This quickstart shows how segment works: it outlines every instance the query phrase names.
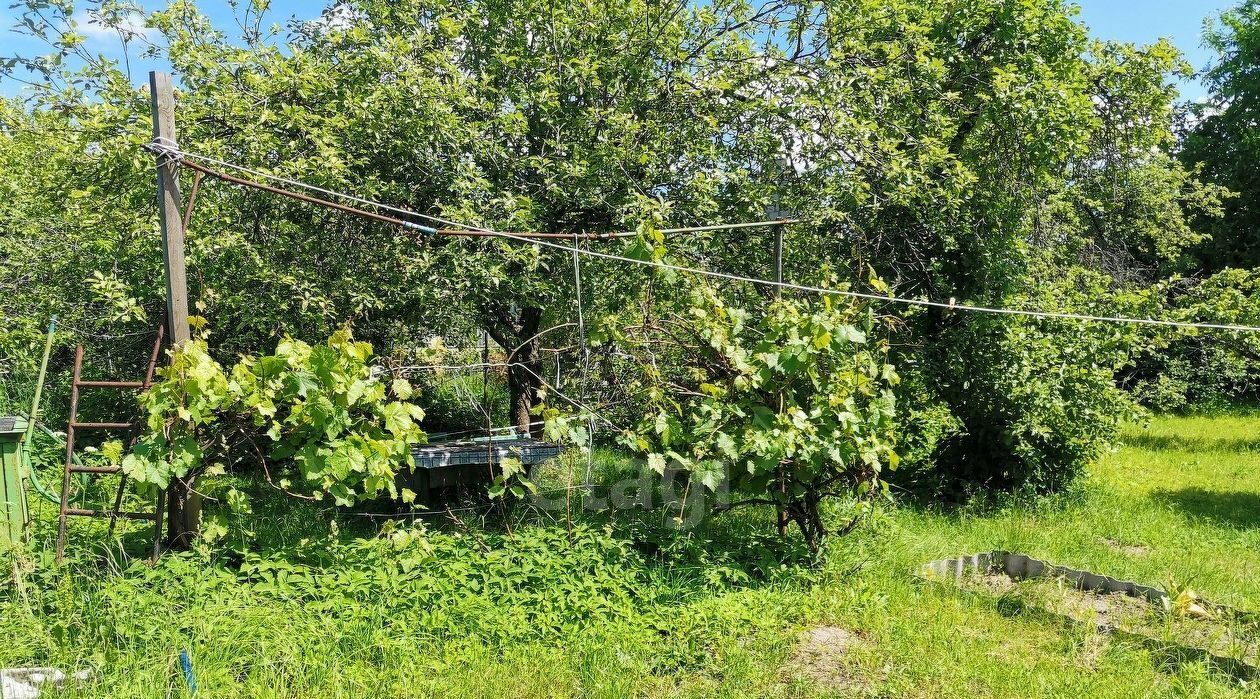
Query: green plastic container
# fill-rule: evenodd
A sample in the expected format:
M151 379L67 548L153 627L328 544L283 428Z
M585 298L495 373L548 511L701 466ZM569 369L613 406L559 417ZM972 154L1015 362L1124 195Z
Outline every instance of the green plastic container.
M24 462L23 455L24 444L23 440L27 425L25 418L11 417L0 417L0 549L9 548L21 542L27 519L27 503L23 486L21 466Z

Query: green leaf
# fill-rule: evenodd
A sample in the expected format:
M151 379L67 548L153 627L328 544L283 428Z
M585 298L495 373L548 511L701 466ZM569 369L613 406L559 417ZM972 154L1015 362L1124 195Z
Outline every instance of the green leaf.
M414 428L414 423L411 417L412 413L404 403L390 403L382 406L382 414L384 418L385 428L396 437L402 437L411 433Z
M111 464L118 465L122 460L124 448L121 440L110 440L105 442L101 446L101 453L104 459Z
M663 476L667 467L667 461L663 455L655 453L651 453L647 455L647 464L650 469L659 475Z
M393 394L399 399L405 401L410 399L413 394L413 388L410 382L402 378L397 378L392 383L391 389Z
M305 399L312 391L316 391L320 386L319 382L314 373L307 371L296 371L290 374L292 385L290 390Z

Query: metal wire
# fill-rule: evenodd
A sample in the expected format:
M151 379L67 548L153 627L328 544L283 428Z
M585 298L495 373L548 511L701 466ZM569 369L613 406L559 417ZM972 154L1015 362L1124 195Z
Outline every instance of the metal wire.
M240 184L238 179L186 161L187 157L225 167L257 177L338 198L453 227L458 230L440 229L433 232L448 236L460 236L497 237L501 233L490 229L392 206L387 204L260 171L202 154L184 151L167 139L159 139L148 145L149 149L164 157L166 162L174 161L207 174ZM792 219L773 220L662 229L660 233L668 235L789 225L799 221ZM615 232L576 233L582 239L608 239L631 238L638 236L638 231L617 231ZM522 237L566 239L572 237L574 233L546 232L517 232ZM402 222L388 221L397 224Z
M841 290L769 280L610 254L540 239L538 235L511 233L457 224L470 230L491 236L622 263L676 271L714 278L797 291L917 307L930 307L962 312L1101 323L1142 325L1189 329L1260 333L1260 327L1206 322L1193 322L1117 316L1100 316L1084 314L993 307L928 300ZM436 218L351 195L319 188L292 180L286 180L221 161L154 143L150 147L160 152L174 151L178 156L204 159L264 177L280 180L286 183L408 215L432 219ZM794 221L784 220L733 225L782 225ZM330 202L315 202L335 208L349 208ZM571 238L573 234L548 234L547 237ZM365 216L380 218L379 214L350 210ZM250 183L257 188L267 187L256 183Z

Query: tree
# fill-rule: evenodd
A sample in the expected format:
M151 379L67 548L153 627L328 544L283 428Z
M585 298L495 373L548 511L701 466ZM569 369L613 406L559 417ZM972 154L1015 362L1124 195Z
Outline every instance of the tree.
M321 21L293 27L293 41L283 52L268 36L250 35L240 47L212 28L191 2L177 2L148 20L163 33L180 85L181 142L190 149L452 219L501 229L579 232L633 227L666 196L683 223L746 211L738 193L758 144L732 140L729 128L758 105L723 99L752 53L752 12L738 3L704 9L641 3L558 6L542 3L363 2L336 2ZM192 235L192 254L205 282L196 291L215 327L232 330L231 348L249 348L279 326L318 336L348 317L374 326L359 331L379 343L400 326L434 326L432 315L471 314L518 362L510 371L515 424L527 428L539 387L541 339L557 301L570 293L565 256L502 241L407 240L396 231L332 217L318 210L218 191L202 202L195 222L208 221L207 236ZM61 104L74 114L129 119L126 141L111 139L103 149L133 148L141 131L133 93L119 68L94 61L81 70L62 63L26 62L45 76L35 100L44 107ZM29 11L52 44L72 56L77 50L70 17L47 18L32 4ZM259 314L259 292L274 300L275 311ZM76 83L81 74L102 72L110 79ZM303 300L299 307L279 301L293 295ZM260 24L247 15L241 26Z
M819 3L797 41L782 42L809 59L790 61L790 78L774 83L783 104L778 131L800 135L794 154L803 167L787 204L810 220L788 239L795 256L790 275L798 277L821 258L837 262L851 278L865 278L868 265L902 294L988 306L1085 310L1073 303L1092 303L1071 287L1048 294L1049 280L1072 280L1082 241L1123 238L1129 246L1150 245L1125 229L1138 215L1109 214L1101 236L1075 221L1047 219L1052 204L1083 201L1094 192L1091 160L1110 148L1111 173L1160 181L1160 196L1183 184L1179 173L1166 174L1168 159L1137 157L1139 145L1157 141L1171 114L1162 68L1176 62L1166 45L1144 51L1092 43L1065 3L968 0L938 3L867 1ZM1052 487L1070 478L1115 432L1120 412L1097 409L1121 399L1107 373L1125 362L1127 348L1107 339L1107 330L1083 328L1086 338L1064 342L1062 325L1017 322L936 308L906 314L905 338L890 361L903 370L901 402L910 415L934 415L933 424L911 423L908 433L935 434L923 457L947 477L995 486ZM1085 385L1064 371L1021 371L1043 363L1052 367L1108 367L1108 372L1089 372ZM1017 367L1028 385L1013 393L1008 380ZM1101 417L1101 430L1081 430L1090 416ZM1127 123L1152 124L1131 134L1117 129Z
M1237 196L1227 202L1224 217L1217 221L1208 220L1203 223L1212 239L1201 247L1199 253L1204 270L1214 272L1230 267L1253 268L1260 264L1260 176L1260 142L1256 134L1257 121L1260 116L1260 81L1255 67L1260 63L1260 3L1247 0L1237 7L1222 13L1217 21L1209 22L1205 35L1206 43L1218 52L1219 57L1205 72L1204 79L1211 92L1207 101L1194 107L1192 124L1184 139L1182 158L1192 166L1200 167L1208 180L1236 192Z
M290 26L290 40L265 32L256 9L244 9L239 40L218 31L186 0L147 17L166 40L151 50L172 62L180 82L181 141L185 149L464 223L504 230L564 233L640 229L644 236L627 244L589 243L634 256L662 245L675 260L758 277L769 276L769 237L747 231L655 238L672 225L760 218L775 197L801 221L788 230L787 278L815 281L824 266L859 289L874 275L900 294L994 306L1086 310L1112 289L1073 272L1096 251L1122 258L1143 277L1177 265L1178 252L1198 235L1184 223L1186 207L1211 204L1192 173L1161 154L1171 117L1165 73L1179 65L1171 48L1094 44L1062 0L828 0L804 3L569 3L350 0L333 4L321 21ZM498 239L413 238L398 230L282 199L206 184L189 235L194 294L218 334L212 346L220 361L265 347L282 331L313 341L346 323L386 353L471 319L512 354L512 422L526 428L538 403L541 343L570 333L573 260L566 251ZM1127 360L1126 348L1100 329L1062 340L1062 325L988 318L933 309L902 314L889 363L902 367L901 401L911 415L942 415L940 431L924 453L947 473L997 485L1055 485L1073 473L1115 433L1117 393L1107 374ZM146 113L122 66L104 64L83 49L68 12L31 0L27 17L57 51L55 61L25 57L13 67L36 71L28 122L35 142L69 128L64 159L20 213L44 222L55 218L60 186L85 187L100 168L113 168L119 201L92 197L112 217L152 223ZM610 262L586 261L584 307L611 319L637 300L650 275ZM115 271L124 291L146 309L159 308L155 249L148 249ZM725 285L722 299L757 318L771 316L772 291L747 285ZM93 251L86 270L106 269L115 248ZM616 377L608 375L607 399L617 398ZM1083 376L1054 368L1088 364ZM1012 375L1029 384L1012 390Z
M1039 216L1038 235L1067 237L1070 243L1061 247L1061 253L1071 257L1057 264L1079 264L1109 274L1118 288L1149 286L1170 275L1194 268L1193 251L1206 237L1198 222L1220 216L1228 190L1202 180L1197 169L1183 165L1176 156L1177 92L1169 77L1191 75L1190 68L1171 44L1163 40L1144 47L1112 42L1092 42L1086 76L1093 96L1095 123L1085 150L1071 160L1067 177L1049 192Z

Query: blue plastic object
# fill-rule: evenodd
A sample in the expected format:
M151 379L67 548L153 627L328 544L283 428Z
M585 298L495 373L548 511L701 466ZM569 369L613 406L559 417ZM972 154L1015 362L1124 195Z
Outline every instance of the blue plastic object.
M181 668L187 685L188 686L190 695L197 695L197 685L189 653L187 650L181 650L179 655Z

